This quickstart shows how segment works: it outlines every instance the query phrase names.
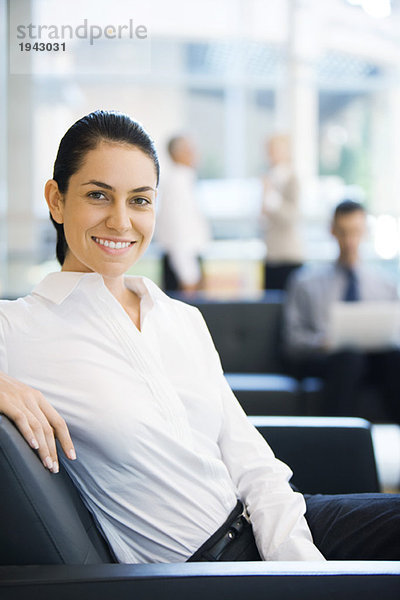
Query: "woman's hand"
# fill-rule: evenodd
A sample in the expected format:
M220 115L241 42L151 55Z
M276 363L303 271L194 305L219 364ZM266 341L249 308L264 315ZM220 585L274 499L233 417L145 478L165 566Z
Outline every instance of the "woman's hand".
M15 423L23 436L32 448L37 449L44 466L54 473L58 473L59 467L55 439L58 439L65 454L69 459L74 460L76 456L73 444L65 421L49 403L40 392L0 372L0 411Z

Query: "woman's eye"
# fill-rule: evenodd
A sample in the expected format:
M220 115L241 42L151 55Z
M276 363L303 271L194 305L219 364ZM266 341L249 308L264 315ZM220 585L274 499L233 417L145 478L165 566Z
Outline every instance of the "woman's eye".
M134 198L132 201L132 203L137 205L142 206L149 204L150 204L150 202L147 198L139 197L138 198Z
M105 197L103 192L97 191L93 192L90 192L88 195L89 197L94 199L97 200L103 199Z

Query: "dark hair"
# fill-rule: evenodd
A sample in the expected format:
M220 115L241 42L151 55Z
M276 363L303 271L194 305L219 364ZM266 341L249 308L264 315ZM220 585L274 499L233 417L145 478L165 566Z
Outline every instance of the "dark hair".
M367 212L361 203L349 199L345 199L338 204L335 209L333 217L333 220L336 220L338 217L349 214L359 211L365 214Z
M61 193L67 193L70 177L79 170L88 151L95 149L101 141L115 142L132 145L138 148L152 159L156 171L157 185L159 181L159 163L157 153L152 140L140 124L125 114L113 111L104 111L98 110L83 117L71 126L61 140L54 165L53 178L57 183ZM68 249L67 241L65 237L63 224L58 224L50 214L51 220L57 231L57 238L56 253L58 261L63 265Z

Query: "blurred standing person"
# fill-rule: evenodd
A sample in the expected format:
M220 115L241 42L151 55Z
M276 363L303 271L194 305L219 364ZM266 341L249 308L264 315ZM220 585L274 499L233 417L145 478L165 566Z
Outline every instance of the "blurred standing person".
M203 275L201 255L210 240L209 228L205 218L200 211L196 203L196 172L195 168L197 158L194 146L190 139L184 136L177 136L170 139L167 148L171 160L171 164L166 175L161 184L161 198L156 231L157 240L164 249L162 286L164 290L192 293L202 288L203 284Z
M267 253L264 276L264 287L270 289L284 289L288 277L293 270L301 266L304 260L303 251L303 246L299 229L300 221L299 188L297 180L293 172L291 161L289 136L280 134L269 138L266 146L269 165L269 169L263 180L262 215L264 222L266 237Z

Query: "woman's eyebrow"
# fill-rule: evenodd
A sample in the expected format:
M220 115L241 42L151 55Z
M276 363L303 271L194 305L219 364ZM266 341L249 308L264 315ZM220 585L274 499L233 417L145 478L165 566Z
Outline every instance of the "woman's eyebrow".
M130 190L129 194L130 193L142 192L149 191L155 191L155 189L150 186L144 186Z
M91 180L82 184L83 185L95 185L102 188L115 192L115 188L114 188L108 184L95 180ZM128 193L133 193L149 191L155 191L155 189L150 186L143 186L131 190L130 189Z
M83 185L96 185L97 187L101 187L108 190L115 191L115 190L113 187L106 183L95 180L91 180L82 184Z

